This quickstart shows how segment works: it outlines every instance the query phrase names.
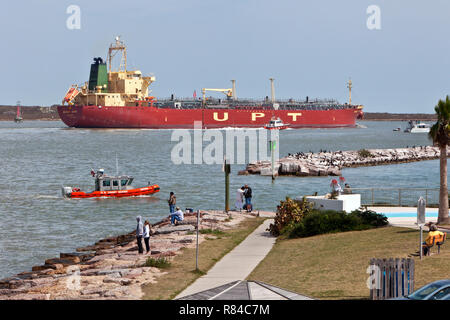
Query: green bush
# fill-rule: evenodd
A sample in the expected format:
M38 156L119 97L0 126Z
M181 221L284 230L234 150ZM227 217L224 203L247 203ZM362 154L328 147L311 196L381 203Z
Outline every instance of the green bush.
M275 216L273 224L270 224L268 231L274 236L278 236L282 233L283 229L293 223L297 223L301 221L303 217L307 215L311 212L312 208L312 204L306 201L305 197L300 201L294 200L288 197L287 196L285 201L280 201L280 205L277 206L276 216Z
M363 224L368 225L374 227L380 227L385 226L388 224L388 220L386 216L382 214L379 214L371 210L367 210L363 211L359 210L354 210L351 214L361 218Z
M320 234L353 231L364 230L387 225L387 219L384 215L378 214L372 211L363 211L357 210L347 214L346 212L340 211L321 211L315 210L307 215L299 222L290 224L282 230L282 234L286 234L290 238L307 237Z

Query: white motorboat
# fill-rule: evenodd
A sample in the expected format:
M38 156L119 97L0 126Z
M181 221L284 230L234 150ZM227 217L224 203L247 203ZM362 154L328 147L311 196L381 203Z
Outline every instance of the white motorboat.
M430 131L431 125L426 123L422 123L417 121L412 121L412 120L408 122L408 126L404 131L404 132L411 133L427 133Z
M280 118L277 118L273 117L270 121L264 128L269 130L278 129L276 130L281 130L285 129L289 127L289 124L285 124Z

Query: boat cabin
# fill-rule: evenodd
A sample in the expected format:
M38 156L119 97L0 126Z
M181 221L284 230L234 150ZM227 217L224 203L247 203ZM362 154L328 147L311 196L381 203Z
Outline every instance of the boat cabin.
M133 189L131 185L134 179L132 176L123 175L121 176L110 176L103 174L97 174L95 178L95 191L103 191L122 190L126 190Z
M280 120L282 119L272 119L271 121L270 119L269 125L272 126L281 126L285 124Z

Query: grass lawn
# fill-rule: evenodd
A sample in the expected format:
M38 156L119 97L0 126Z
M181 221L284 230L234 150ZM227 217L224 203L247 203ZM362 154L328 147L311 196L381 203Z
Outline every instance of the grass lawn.
M305 295L320 299L369 299L369 290L366 285L367 275L366 270L371 258L401 258L418 252L419 231L410 229L394 227L385 227L364 231L358 231L321 235L298 239L278 239L274 247L267 256L248 277L249 280L257 280ZM432 256L423 258L415 257L415 289L435 280L450 278L450 243L446 242L441 248L441 253L437 256L437 247L432 247ZM424 232L424 240L426 236Z
M144 295L143 299L150 299L154 300L159 299L172 299L198 278L205 273L219 260L241 242L265 220L264 218L250 218L240 223L236 228L222 232L207 232L206 240L199 245L199 266L200 272L195 272L195 256L196 252L195 248L183 249L182 254L176 256L171 260L171 264L169 268L162 270L168 273L157 279L157 283L143 286ZM210 238L209 234L214 236Z

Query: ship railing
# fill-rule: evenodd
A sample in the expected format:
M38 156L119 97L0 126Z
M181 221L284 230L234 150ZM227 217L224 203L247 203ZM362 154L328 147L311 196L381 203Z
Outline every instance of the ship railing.
M354 194L361 194L361 205L368 206L408 206L413 207L417 206L417 202L420 196L424 198L428 207L437 207L439 204L439 188L412 188L408 187L400 188L384 188L380 187L378 188L351 188L351 192Z
M292 98L288 99L277 99L275 103L282 103L287 104L292 103L299 104L297 103L308 104L341 104L337 100L333 99L310 99L307 101L303 99L295 99ZM271 103L269 99L261 98L262 99L252 98L238 98L234 100L232 99L212 97L207 97L207 101L220 101L224 102L235 101L244 102L263 103L261 102L267 103ZM170 97L162 97L157 99L160 101L200 101L203 99L200 97L195 97L197 98L189 97L174 97L173 99Z
M309 110L345 109L346 108L346 104L339 104L335 99L315 99L307 101L301 101L290 99L282 99L275 102L279 105L279 109L288 109L303 108ZM249 107L264 107L271 108L273 104L269 101L264 99L263 100L253 99L245 99L241 98L235 100L215 98L208 97L207 101L207 105L230 105L232 108L235 104L239 106L245 105ZM160 98L157 100L159 105L170 104L178 102L183 102L183 107L187 104L197 105L201 102L201 98L185 97L176 97L172 98Z

